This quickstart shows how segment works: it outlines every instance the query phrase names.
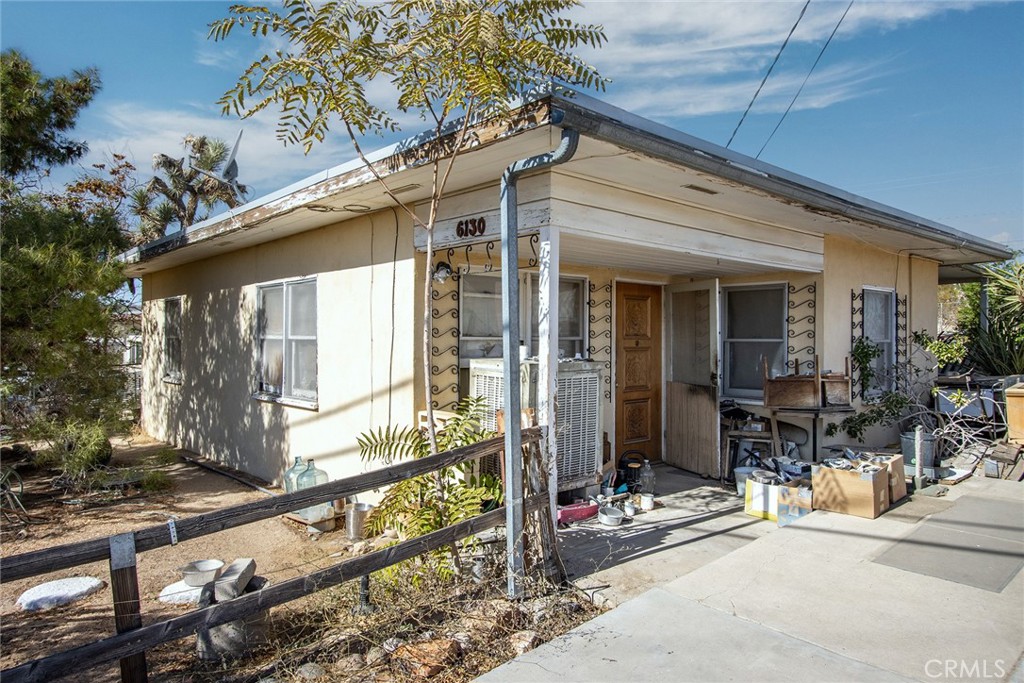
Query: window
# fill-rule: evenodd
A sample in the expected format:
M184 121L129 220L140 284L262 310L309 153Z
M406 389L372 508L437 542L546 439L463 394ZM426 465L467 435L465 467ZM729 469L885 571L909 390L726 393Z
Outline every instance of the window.
M258 287L257 335L259 346L259 361L257 383L258 391L265 395L303 400L317 400L317 340L316 281L311 279Z
M894 378L893 370L895 365L896 331L895 293L890 290L877 289L865 287L863 291L863 337L872 343L881 353L871 362L871 379L864 388L864 398L876 398L893 388Z
M182 376L181 312L181 298L165 299L164 306L164 379L173 382L181 382Z
M786 374L786 317L787 297L785 284L723 288L724 395L743 398L763 398L763 369L766 362L770 376Z
M465 367L471 358L497 358L502 356L502 312L501 305L502 281L499 273L465 274L461 277L460 318L460 356ZM567 358L586 354L584 312L586 283L584 279L566 277L559 280L559 354ZM521 305L520 328L530 356L537 354L539 347L539 274L527 273L520 276L521 302L531 302L528 307Z
M141 365L142 361L142 342L137 340L133 340L129 342L126 365Z

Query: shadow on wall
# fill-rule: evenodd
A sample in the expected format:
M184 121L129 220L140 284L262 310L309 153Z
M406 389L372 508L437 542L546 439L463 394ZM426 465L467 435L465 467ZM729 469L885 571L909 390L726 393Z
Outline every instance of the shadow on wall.
M169 411L167 418L168 431L175 436L180 446L226 465L269 481L279 480L289 461L286 410L284 406L254 400L252 396L257 369L253 313L255 306L244 289L219 289L183 298L183 329L189 331L182 349L183 382L180 386L169 385L165 387L178 395L163 403Z

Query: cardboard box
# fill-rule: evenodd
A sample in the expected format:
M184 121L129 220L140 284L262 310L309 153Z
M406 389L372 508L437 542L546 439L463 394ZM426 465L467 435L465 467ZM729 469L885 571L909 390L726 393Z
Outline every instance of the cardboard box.
M763 520L778 521L778 500L780 485L764 484L756 482L752 479L747 479L745 486L745 513Z
M816 466L812 474L813 496L813 508L873 519L885 512L889 507L889 470L884 468L872 473L864 473L854 470L839 470L820 466Z
M812 482L807 479L789 481L778 487L777 522L780 527L785 526L809 514L813 509L813 491L809 490Z
M907 496L906 478L903 457L900 453L895 455L881 455L876 457L884 458L884 464L888 467L889 479L888 487L889 489L889 501L890 507Z

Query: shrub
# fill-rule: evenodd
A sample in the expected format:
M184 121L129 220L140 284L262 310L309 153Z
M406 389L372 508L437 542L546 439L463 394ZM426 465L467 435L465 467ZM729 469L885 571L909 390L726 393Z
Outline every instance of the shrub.
M85 481L89 473L109 464L112 457L113 447L101 422L86 422L71 420L55 427L50 440L51 446L46 460L53 462L62 472L63 477L74 483Z
M173 483L167 473L161 471L149 470L143 475L139 485L140 489L148 493L154 493L166 491L173 488Z

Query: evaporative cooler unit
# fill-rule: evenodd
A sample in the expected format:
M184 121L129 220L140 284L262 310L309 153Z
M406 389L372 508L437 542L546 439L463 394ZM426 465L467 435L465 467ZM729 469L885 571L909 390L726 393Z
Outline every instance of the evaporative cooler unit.
M557 385L556 418L558 485L560 492L599 483L603 448L601 416L602 364L585 361L565 361L558 364L556 379ZM504 407L504 372L502 359L475 359L470 361L470 395L484 397L487 407L487 413L482 426L490 431L497 431L496 412ZM538 408L538 360L522 361L520 378L522 409ZM482 469L496 473L498 468L497 460L481 462Z

